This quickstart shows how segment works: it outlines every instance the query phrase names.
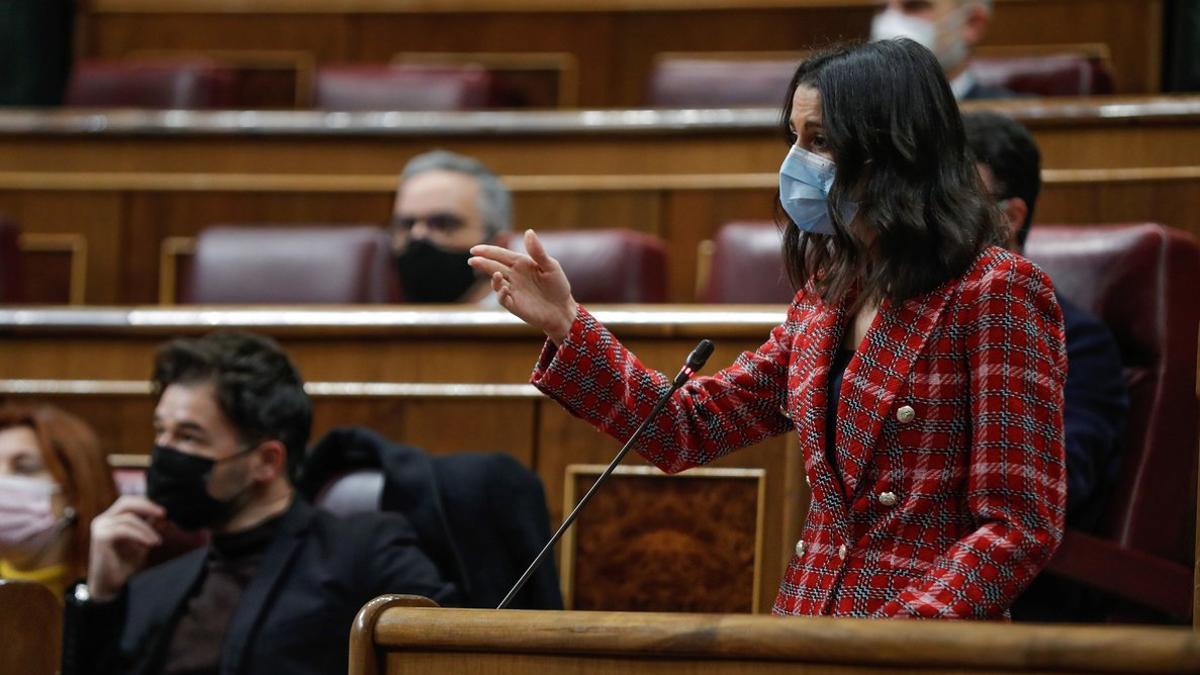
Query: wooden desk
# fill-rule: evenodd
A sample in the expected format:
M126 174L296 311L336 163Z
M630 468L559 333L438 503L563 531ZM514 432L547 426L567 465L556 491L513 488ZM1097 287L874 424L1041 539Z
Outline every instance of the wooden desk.
M517 226L544 229L626 227L663 237L670 245L669 298L676 303L694 299L697 245L727 221L771 219L781 152L775 111L712 111L482 114L437 116L403 113L337 116L302 113L0 113L0 208L20 222L31 246L26 281L35 302L65 303L78 296L86 304L150 304L158 301L163 245L169 239L190 237L214 223L386 222L399 168L411 155L437 145L480 156L503 175L514 192ZM1156 221L1200 233L1200 214L1194 206L1200 196L1200 96L1183 98L1016 102L992 105L1029 123L1041 143L1047 169L1038 221L1064 223Z
M621 446L617 441L594 430L527 385L308 382L307 388L314 404L313 442L336 426L357 425L371 428L385 437L441 454L471 451L509 453L538 474L544 486L553 527L581 494L579 480L569 481L567 467L574 464L607 464ZM745 568L745 551L754 551L753 586L746 585L733 597L727 589L724 606L769 610L803 521L808 501L798 443L792 434L771 439L726 457L712 466L717 470L761 472L761 489L730 507L731 513L759 512L737 528L700 533L686 528L682 517L674 528L642 529L639 541L650 546L650 555L664 537L677 547L681 541L708 550L709 568L723 561ZM154 442L151 422L155 400L146 381L0 380L0 404L50 403L76 415L93 427L116 467L145 467ZM613 577L591 575L587 597L633 602L630 594L659 572L613 552L600 551L606 570L623 566L627 572ZM596 500L601 503L619 493L629 501L679 507L681 485L673 491L653 481L617 480ZM712 597L699 582L682 590L656 608L712 607ZM649 469L635 452L625 460L631 471ZM694 475L684 479L659 475L655 480L695 482ZM618 517L605 526L621 527ZM608 609L634 605L607 604ZM565 585L572 575L563 574Z
M663 674L786 673L805 672L838 673L984 672L989 673L1145 673L1196 672L1200 667L1200 637L1187 629L1018 625L989 622L935 622L681 614L472 610L405 607L398 596L381 596L364 607L351 630L350 675L363 675L443 672L625 675L630 672Z
M62 626L62 605L46 587L36 583L19 581L7 581L0 579L0 638L0 673L23 673L31 675L53 675L59 671Z
M190 0L94 0L89 7L81 40L84 56L114 58L142 54L214 54L226 58L263 58L275 53L317 64L335 62L388 62L396 52L565 54L578 64L579 103L584 106L641 106L655 55L665 52L740 52L801 50L838 38L865 39L878 0L500 0ZM1162 0L997 0L994 18L985 42L986 46L1100 43L1110 49L1120 93L1159 92L1162 45Z
M276 337L292 356L307 381L314 404L314 440L336 425L366 425L389 437L439 453L473 450L507 452L537 472L546 488L548 510L556 526L563 514L565 468L571 464L607 464L621 444L574 418L526 384L542 339L502 311L448 309L421 311L394 309L378 311L212 310L205 312L150 309L24 312L0 310L0 345L7 357L0 362L0 402L47 401L75 413L93 425L106 448L135 463L152 448L151 422L154 402L146 380L156 346L173 335L197 335L219 328L247 328ZM650 365L674 373L700 337L712 337L719 349L704 372L712 372L733 360L740 350L756 348L784 316L783 307L704 309L663 307L596 311ZM769 608L800 529L808 501L798 445L789 433L724 458L713 466L764 470L763 562L757 607ZM644 460L631 455L629 464L644 465Z

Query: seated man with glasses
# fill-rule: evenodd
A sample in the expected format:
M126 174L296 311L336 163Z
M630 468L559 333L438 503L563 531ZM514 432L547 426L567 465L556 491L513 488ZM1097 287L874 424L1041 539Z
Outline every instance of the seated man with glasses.
M436 150L414 157L403 169L392 218L393 248L403 296L407 302L444 303L456 302L495 304L487 278L478 276L467 264L470 247L491 241L511 227L512 211L510 194L498 177L477 160L443 150Z

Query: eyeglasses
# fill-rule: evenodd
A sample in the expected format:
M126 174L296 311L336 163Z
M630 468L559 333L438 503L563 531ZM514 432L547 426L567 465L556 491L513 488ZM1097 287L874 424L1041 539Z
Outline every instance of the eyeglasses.
M393 228L409 231L419 223L423 223L431 230L446 234L456 231L465 225L465 219L455 214L442 212L430 214L423 217L405 216L393 216L391 223Z

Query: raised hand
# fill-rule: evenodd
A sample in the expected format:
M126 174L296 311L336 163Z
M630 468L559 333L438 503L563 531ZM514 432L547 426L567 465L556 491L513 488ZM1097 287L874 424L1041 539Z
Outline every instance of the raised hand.
M565 339L577 315L577 306L571 294L570 285L558 262L548 255L533 230L526 230L524 237L526 255L497 246L479 245L471 248L472 257L467 263L473 268L487 274L502 306L523 321L544 331L550 339L559 345Z
M88 590L93 598L100 601L108 600L118 595L128 579L143 566L149 550L163 543L159 528L164 524L165 512L163 508L143 497L135 496L122 496L107 510L92 521L89 565L87 579Z

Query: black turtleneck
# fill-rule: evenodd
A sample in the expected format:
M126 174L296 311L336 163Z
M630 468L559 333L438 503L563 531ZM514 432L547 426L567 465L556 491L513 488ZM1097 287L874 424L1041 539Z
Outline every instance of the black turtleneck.
M204 571L178 618L167 652L163 672L168 675L216 675L220 668L224 637L241 596L260 566L264 554L278 532L283 518L282 514L245 531L215 535L212 539Z

